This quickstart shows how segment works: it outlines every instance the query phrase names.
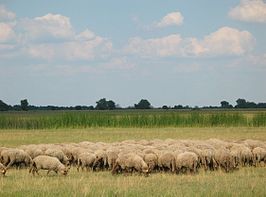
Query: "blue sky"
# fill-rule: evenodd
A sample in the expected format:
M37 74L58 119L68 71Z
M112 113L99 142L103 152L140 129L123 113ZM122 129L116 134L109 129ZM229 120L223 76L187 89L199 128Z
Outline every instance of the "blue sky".
M17 0L0 0L0 99L10 104L18 104L21 99L27 98L32 105L94 105L97 100L104 97L112 100L124 107L137 103L141 98L146 98L155 106L183 104L194 106L219 105L220 101L226 100L233 104L239 98L244 98L250 101L261 102L266 102L266 92L264 88L266 81L266 3L262 0L241 0L219 1L206 0L198 1L181 1L177 0L159 1L128 1L124 0L108 1L99 0L87 1L48 1L30 0L26 2Z

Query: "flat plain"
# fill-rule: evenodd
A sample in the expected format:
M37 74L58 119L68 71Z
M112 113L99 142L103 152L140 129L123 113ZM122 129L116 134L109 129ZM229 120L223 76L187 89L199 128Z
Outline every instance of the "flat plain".
M131 175L111 175L110 171L92 172L77 172L76 168L72 167L69 174L65 177L51 173L48 177L43 171L40 176L33 176L29 174L27 169L16 170L11 168L7 173L7 177L0 177L0 196L266 196L266 167L244 167L231 173L225 173L221 171L210 172L206 172L202 170L196 175L179 175L168 173L154 173L147 177L135 174ZM137 127L133 128L129 127L100 127L78 128L40 129L0 129L0 146L15 147L25 144L56 143L66 143L87 141L98 142L113 142L131 139L139 140L144 139L150 140L153 139L204 139L215 138L227 140L233 140L256 139L266 141L266 127L261 126L257 127L253 126L239 126L199 127L194 125L190 127L151 127L147 128Z

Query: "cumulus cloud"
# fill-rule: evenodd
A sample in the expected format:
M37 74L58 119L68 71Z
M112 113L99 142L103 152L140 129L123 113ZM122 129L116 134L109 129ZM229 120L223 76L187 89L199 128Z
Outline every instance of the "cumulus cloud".
M240 4L230 10L229 15L232 19L248 22L254 22L265 23L266 21L266 4L262 1L264 0L241 0Z
M13 29L10 24L6 23L0 23L0 43L11 41L15 36L15 31L14 33Z
M16 18L15 14L9 11L2 6L0 6L0 19L8 19L11 21L0 22L0 49L1 53L0 57L12 57L19 54L27 57L39 59L53 60L92 60L96 58L104 58L108 56L112 50L112 43L110 40L100 36L88 29L78 33L75 32L68 17L58 14L49 13L43 16L32 18L25 18L17 19L17 22L11 20Z
M132 54L136 54L143 57L196 57L217 56L221 56L242 55L252 50L255 40L252 35L252 34L247 31L241 31L237 29L228 27L222 27L216 31L206 36L202 40L195 38L183 38L177 34L173 34L165 37L149 39L143 39L138 37L130 39L127 48L126 46L126 51Z
M215 32L207 36L201 41L199 41L199 45L203 47L203 51L200 51L200 53L195 52L196 55L206 54L207 55L215 55L213 56L222 55L242 55L248 52L253 48L255 41L255 40L250 32L246 31L241 31L237 29L228 27L223 27L221 28Z
M130 39L129 42L128 46L126 47L126 51L133 54L137 54L141 56L148 57L155 57L153 56L163 57L174 56L180 49L180 44L182 40L180 35L176 34L173 34L168 36L159 38L147 39L145 40L141 38L137 37Z
M97 57L103 57L111 53L112 47L112 42L108 40L98 36L94 38L89 40L84 40L80 41L76 40L58 43L52 43L34 44L30 45L26 50L26 51L30 56L35 58L50 59L55 59L76 60L78 59L83 60L91 60Z
M0 21L5 21L14 20L16 17L15 13L12 12L7 10L3 5L0 5Z
M156 26L160 28L170 26L177 26L182 24L184 18L180 12L174 12L170 13L163 17L160 22L156 23Z
M63 39L67 39L73 37L74 33L72 26L68 17L59 14L55 14L47 13L49 14L40 17L36 17L32 19L22 19L19 25L22 30L27 34L27 38L30 39L41 39L45 38L49 39L52 38Z

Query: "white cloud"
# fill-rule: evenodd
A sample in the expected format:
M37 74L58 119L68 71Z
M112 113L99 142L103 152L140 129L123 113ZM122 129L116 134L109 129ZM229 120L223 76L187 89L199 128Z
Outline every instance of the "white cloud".
M179 12L174 12L170 13L163 17L160 22L157 23L156 26L162 28L160 27L173 26L177 26L182 24L183 23L183 19L184 19L181 13Z
M7 42L12 40L15 36L15 34L10 24L4 23L0 23L0 42Z
M105 68L112 70L129 70L134 68L136 66L133 63L129 62L129 60L125 57L120 57L118 58L113 58L109 61L108 62L103 64L102 67Z
M112 45L111 41L108 40L98 36L97 36L93 39L84 41L69 41L57 43L34 44L30 45L26 50L26 51L31 57L45 59L54 59L75 60L91 60L97 57L98 57L102 58L106 56L110 53L112 49Z
M255 42L255 40L250 32L246 31L241 31L237 29L228 27L222 27L217 31L207 36L201 41L199 42L200 44L204 49L202 53L194 53L197 55L205 54L206 55L215 55L213 56L222 55L242 55L252 50Z
M71 38L74 36L74 32L69 19L68 17L59 14L55 14L47 13L49 14L39 17L37 17L33 19L24 19L20 22L20 26L27 35L27 39L52 38L67 39Z
M144 39L138 37L130 39L129 42L128 46L126 47L126 51L133 54L137 54L144 57L152 57L156 56L163 57L173 56L178 52L180 48L180 44L182 40L179 34L173 34L168 36L160 38L156 38L144 40Z
M0 5L0 21L3 21L14 20L16 17L15 13L12 12L7 10L3 5Z
M241 0L240 4L232 9L230 10L229 15L232 19L248 22L256 22L265 23L266 21L266 4L262 1L264 0Z
M228 27L222 27L216 31L204 37L204 39L200 40L196 38L181 38L181 36L177 34L173 34L165 37L149 39L135 38L130 39L127 47L126 48L126 52L133 54L136 54L142 57L192 57L221 56L242 55L252 50L255 40L252 35L252 34L247 31L240 31L240 30Z

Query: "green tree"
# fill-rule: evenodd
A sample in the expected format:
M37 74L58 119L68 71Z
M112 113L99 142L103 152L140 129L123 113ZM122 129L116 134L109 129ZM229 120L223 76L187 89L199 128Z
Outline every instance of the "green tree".
M149 101L145 99L141 99L138 104L136 104L134 105L136 109L151 109L151 107L152 107L150 102Z
M29 106L28 100L26 99L24 99L20 101L21 105L21 109L24 111L27 111Z
M225 101L221 101L220 105L221 103L221 108L232 108L233 106L228 103L230 102Z
M0 101L0 111L5 111L9 110L10 106L5 103L1 100Z
M95 109L100 110L112 110L116 108L116 106L115 102L111 100L107 101L106 98L104 98L100 99L100 100L96 102L96 106Z

